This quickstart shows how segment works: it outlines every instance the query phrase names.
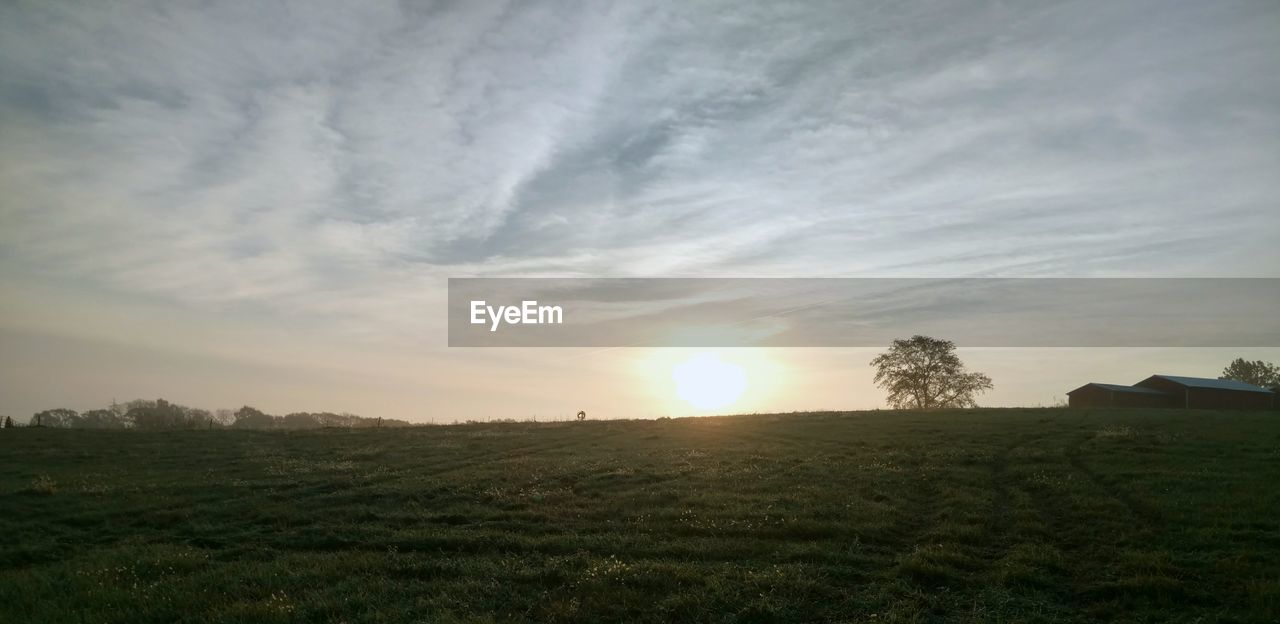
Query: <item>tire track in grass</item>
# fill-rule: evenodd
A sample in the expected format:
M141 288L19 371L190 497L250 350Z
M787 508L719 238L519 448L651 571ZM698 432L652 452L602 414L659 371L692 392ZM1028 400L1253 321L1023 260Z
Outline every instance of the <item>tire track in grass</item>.
M1051 560L1022 561L1027 573L1048 573L1058 578L1050 586L1056 601L1055 607L1070 610L1072 601L1079 596L1067 584L1089 577L1093 568L1092 563L1078 554L1092 546L1092 536L1081 540L1077 532L1080 526L1079 518L1070 512L1067 501L1067 491L1054 488L1054 482L1048 478L1056 469L1069 474L1074 471L1064 453L1047 466L1045 471L1037 471L1028 477L1019 478L1005 471L1010 486L1005 489L1011 500L1016 493L1022 495L1029 505L1028 512L1039 527L1016 532L1022 544L1031 549L1055 555ZM1028 442L1048 439L1048 436L1039 436ZM1007 533L1004 538L1011 542L1015 535Z
M1075 595L1092 601L1105 600L1118 600L1143 602L1176 600L1188 604L1212 604L1217 598L1203 584L1201 576L1194 568L1168 563L1157 571L1145 567L1160 562L1163 551L1156 545L1162 542L1159 538L1169 524L1161 509L1136 497L1132 493L1113 483L1100 471L1090 466L1084 459L1085 446L1100 439L1099 432L1093 432L1066 449L1067 463L1075 473L1081 475L1097 491L1126 510L1134 524L1125 527L1117 537L1115 546L1093 562L1092 569L1081 572L1076 577ZM1116 448L1115 453L1129 452Z
M1010 472L1011 458L1020 449L1030 447L1046 439L1047 435L1043 433L1032 433L995 452L989 465L993 497L989 508L987 525L991 533L986 538L990 545L978 550L984 575L994 582L1006 582L1017 579L1006 577L1013 572L1006 567L1016 561L1017 551L1025 547L1034 549L1043 546L1040 535L1034 530L1030 535L1022 529L1015 514L1013 501L1016 493L1035 503L1037 498L1029 491L1017 485L1018 478ZM1041 503L1028 510L1041 525L1050 526L1053 516Z
M550 452L584 444L595 443L622 435L622 431L607 431L589 438L575 437L569 438L559 437L545 441L533 442L515 447L503 448L490 448L461 457L449 459L430 465L429 470L415 473L415 476L426 477L436 477L449 474L475 465L478 460L495 456L505 459L515 455L528 455Z
M1142 504L1108 483L1102 475L1084 463L1082 447L1095 439L1096 433L1077 437L1074 442L1065 442L1059 459L1044 472L1037 472L1009 492L1019 491L1026 495L1036 516L1047 530L1041 539L1027 543L1031 549L1048 549L1057 555L1050 561L1036 560L1019 562L1024 566L1037 565L1040 573L1049 573L1057 577L1048 587L1057 607L1069 611L1097 585L1103 570L1114 563L1115 546L1100 540L1097 511L1078 507L1078 503L1095 504L1099 501L1113 502L1133 523L1118 522L1130 537L1145 531L1159 529L1159 513L1148 513ZM1083 491L1071 484L1085 485ZM1072 501L1077 496L1083 498L1079 501ZM1081 531L1084 526L1092 530Z
M959 466L950 464L944 466L945 473L930 476L928 467L922 467L921 486L906 488L911 493L910 520L904 548L898 553L896 569L899 575L923 586L947 586L981 582L994 577L1000 564L1018 544L1010 524L1012 501L1009 472L1010 457L1017 449L1042 439L1044 434L1031 434L996 449L982 465L981 477L972 482L957 482L949 486L948 491L963 485L975 486L990 492L990 500L981 506L980 527L976 532L971 518L967 523L956 517L963 509L956 500L949 500L936 479L946 476L957 477L966 473Z
M694 472L701 475L728 470L741 476L731 478L732 483L750 483L746 491L733 487L734 491L747 497L767 492L784 499L795 497L792 484L816 483L824 491L840 490L841 486L830 480L796 473L814 470L815 453L825 454L835 447L845 445L845 441L820 440L780 433L776 427L753 427L698 429L695 437L681 439L679 444L696 446L709 467ZM786 516L797 514L798 525L757 525L751 529L716 525L707 532L693 531L682 538L696 544L724 543L770 545L761 553L754 547L741 554L723 556L717 560L736 565L754 567L768 562L790 566L797 562L793 547L803 551L807 544L823 544L828 554L861 543L858 538L836 530L834 534L828 534L830 517L811 518L805 513L810 508L788 511L784 508L771 513ZM865 565L856 570L849 567L847 555L837 555L811 562L813 574L841 574L845 578L865 574ZM703 509L712 521L744 522L747 527L761 519L730 516L718 518L716 509ZM758 510L765 509L767 500L748 505ZM679 452L684 446L671 446L669 450Z
M1078 611L1080 594L1073 586L1093 572L1092 562L1079 556L1074 539L1078 519L1062 510L1066 492L1054 488L1053 475L1070 472L1064 454L1052 453L1040 445L1053 441L1061 433L1041 431L1023 435L994 454L989 465L993 496L989 509L989 533L982 548L975 550L979 563L974 576L983 583L982 593L996 604L1030 605L1043 615L1066 616ZM1052 451L1061 448L1052 443Z
M857 431L840 429L838 433L850 435L848 436L825 435L821 437L796 434L779 427L775 429L757 430L751 435L751 439L760 439L770 443L783 443L790 448L802 448L806 450L811 450L816 446L826 449L844 449L858 441L852 438ZM741 435L746 436L748 432L742 431Z
M1084 445L1098 439L1095 433L1077 442L1066 450L1066 455L1069 465L1108 497L1122 505L1144 528L1154 530L1159 528L1163 523L1163 515L1160 510L1134 497L1128 492L1110 483L1097 471L1089 467L1084 461L1082 457Z
M925 462L910 462L913 454L896 447L859 447L855 456L863 461L846 467L854 471L874 471L870 483L874 489L892 492L882 500L892 501L893 528L879 538L859 543L866 553L900 562L909 559L920 549L931 547L926 537L934 527L942 505L936 474ZM777 426L732 432L736 438L750 445L742 451L765 450L778 459L803 458L808 462L820 454L844 451L841 455L847 460L847 452L858 440L850 438L856 429L834 428L844 435L819 437L781 432ZM859 499L861 495L853 490L845 493L849 499ZM884 572L891 578L896 572ZM785 467L783 473L796 467ZM844 485L831 485L837 490Z
M1009 478L1008 469L1010 455L1017 449L1031 442L1037 441L1043 436L1034 436L1005 447L993 454L989 467L993 494L992 501L988 514L988 526L992 533L992 540L1002 546L997 547L997 552L990 552L986 558L992 562L1002 557L1009 548L1008 537L1010 535L1009 518L1011 506L1011 496L1009 486L1006 482Z

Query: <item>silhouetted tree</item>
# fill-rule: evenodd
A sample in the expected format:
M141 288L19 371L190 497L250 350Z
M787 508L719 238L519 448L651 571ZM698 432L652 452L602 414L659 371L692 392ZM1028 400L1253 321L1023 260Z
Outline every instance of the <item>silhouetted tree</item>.
M1225 367L1219 379L1240 381L1264 388L1280 386L1280 368L1273 364L1261 360L1249 361L1238 357Z
M171 428L174 412L171 404L161 398L155 401L134 401L130 403L130 407L126 413L126 418L131 422L135 428L153 430Z
M222 408L214 411L213 414L213 418L215 426L226 427L232 426L235 421L235 411L228 409Z
M87 411L81 414L79 426L85 428L108 429L116 429L125 427L125 423L124 419L111 409L97 409Z
M876 367L875 383L888 391L887 403L897 409L926 409L976 406L975 396L993 387L991 379L984 374L967 372L963 364L956 354L954 342L920 335L907 339L894 340L889 350L873 359L870 363Z
M182 414L183 420L182 425L188 428L211 428L213 421L213 414L208 410L200 408L182 407Z
M237 428L260 429L269 429L274 427L275 423L275 418L255 408L248 406L244 406L235 412L235 420L233 426Z
M303 412L288 414L281 418L280 426L287 429L310 429L319 428L322 426L314 414Z
M129 402L125 419L138 429L187 429L206 426L212 416L207 410L188 407L158 398L155 402L142 400Z
M72 427L79 423L79 415L76 411L64 408L56 408L39 412L33 415L30 424L33 426L56 427Z
M3 426L5 428L14 428L14 423L11 417L5 415Z
M406 427L414 424L400 420L363 417L348 413L321 412L317 413L297 412L281 417L272 416L250 406L245 406L235 411L224 409L213 412L169 402L163 399L155 400L134 400L120 405L113 401L111 408L90 410L81 414L69 409L61 408L41 411L33 415L30 422L32 426L91 428L132 428L149 430L172 429L209 429L229 426L246 429L314 429L324 427L380 427L385 426ZM0 415L0 423L7 418Z
M339 414L328 412L311 414L321 427L351 427L359 417L351 414Z

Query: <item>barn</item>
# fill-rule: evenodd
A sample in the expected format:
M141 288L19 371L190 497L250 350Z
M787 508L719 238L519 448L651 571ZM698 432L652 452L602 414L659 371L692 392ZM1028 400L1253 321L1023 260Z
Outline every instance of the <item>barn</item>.
M1154 375L1138 383L1134 386L1164 392L1173 398L1175 407L1207 409L1268 409L1276 406L1276 394L1270 390L1239 381L1164 375Z
M1165 392L1150 388L1100 383L1089 383L1067 393L1070 407L1137 407L1166 408L1175 406L1173 398Z
M1256 410L1280 408L1280 400L1277 392L1239 381L1166 375L1154 375L1131 386L1100 383L1089 383L1067 393L1070 407L1137 407L1160 408L1224 409L1245 409Z

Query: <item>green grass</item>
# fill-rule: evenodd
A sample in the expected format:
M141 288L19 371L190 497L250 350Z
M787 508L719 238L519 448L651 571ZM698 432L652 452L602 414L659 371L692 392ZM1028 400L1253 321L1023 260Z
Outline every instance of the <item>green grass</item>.
M862 412L643 421L483 425L294 433L199 431L163 433L25 429L0 432L0 622L445 622L534 621L617 622L1280 622L1280 414L1030 409L918 413Z

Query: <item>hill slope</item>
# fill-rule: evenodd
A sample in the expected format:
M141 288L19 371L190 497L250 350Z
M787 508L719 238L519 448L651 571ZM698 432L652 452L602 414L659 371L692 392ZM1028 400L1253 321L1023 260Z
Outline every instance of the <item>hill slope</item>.
M482 425L293 433L202 431L162 433L25 429L0 431L0 621L214 622L313 621L976 621L1274 621L1280 608L1280 414L1036 409L929 413L859 412L647 421Z

